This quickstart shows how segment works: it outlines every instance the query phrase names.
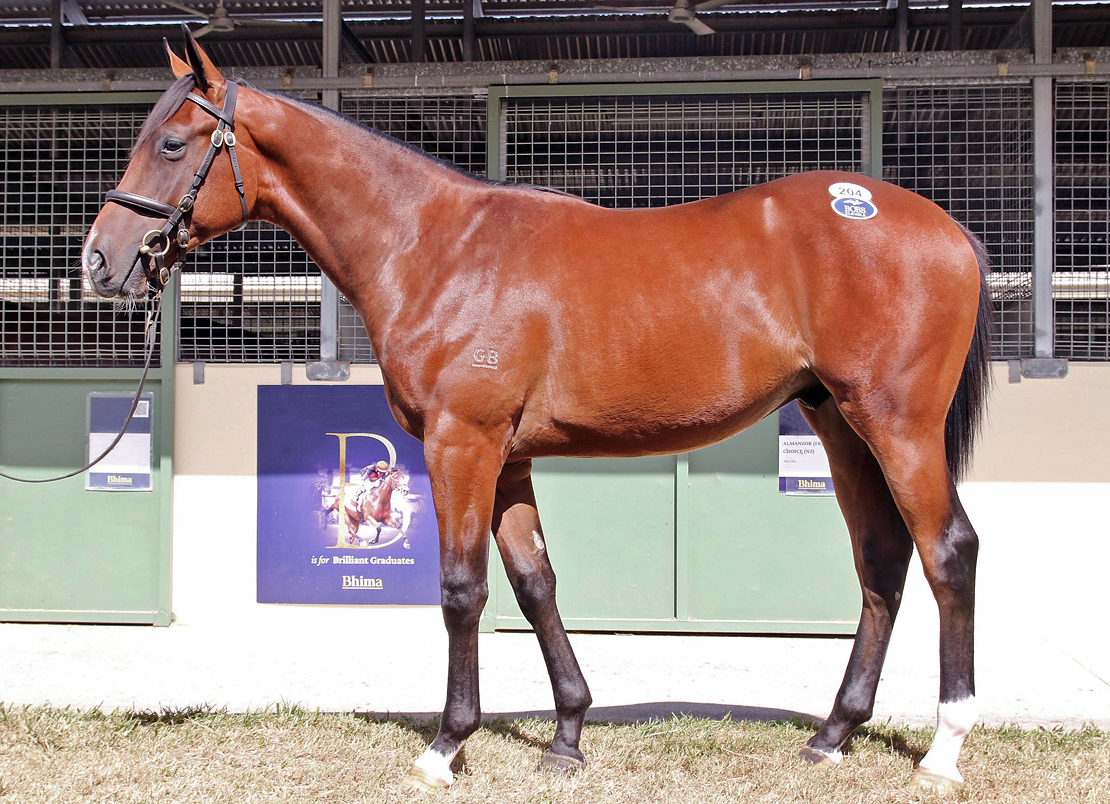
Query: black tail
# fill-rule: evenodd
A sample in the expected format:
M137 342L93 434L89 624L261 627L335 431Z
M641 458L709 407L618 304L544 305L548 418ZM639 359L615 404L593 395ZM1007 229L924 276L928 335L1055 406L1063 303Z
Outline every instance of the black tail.
M958 387L945 421L945 438L948 466L954 482L958 483L965 475L970 466L974 444L981 431L991 382L991 340L994 328L994 311L987 280L990 269L990 257L979 238L961 225L962 230L973 249L979 266L981 278L979 305L975 329Z

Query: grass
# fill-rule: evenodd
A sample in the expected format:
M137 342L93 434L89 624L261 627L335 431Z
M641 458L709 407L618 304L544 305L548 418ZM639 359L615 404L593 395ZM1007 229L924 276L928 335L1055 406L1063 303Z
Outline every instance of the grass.
M55 802L185 802L195 804L270 802L461 802L601 804L720 802L803 802L877 804L936 800L932 794L910 792L905 785L932 738L930 730L881 725L861 728L849 744L845 761L838 767L812 767L796 759L797 749L813 732L812 724L717 721L685 717L642 724L588 723L582 745L590 765L572 777L539 773L534 769L552 735L554 724L545 720L489 721L468 742L461 771L451 789L432 794L415 793L400 785L410 765L435 734L435 723L312 712L289 706L242 715L207 709L131 713L0 706L0 804ZM1091 728L1075 731L977 728L970 737L960 765L968 783L949 800L960 802L1110 802L1110 734Z

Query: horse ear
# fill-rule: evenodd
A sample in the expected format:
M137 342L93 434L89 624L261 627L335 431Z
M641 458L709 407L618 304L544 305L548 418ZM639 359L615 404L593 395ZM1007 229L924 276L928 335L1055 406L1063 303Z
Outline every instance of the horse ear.
M171 48L166 37L163 41L174 77L179 79L193 72L189 64L176 55Z
M207 93L210 87L218 89L225 84L225 79L205 52L201 49L187 25L182 23L183 30L185 35L185 51L191 70L196 77L198 87L202 92Z

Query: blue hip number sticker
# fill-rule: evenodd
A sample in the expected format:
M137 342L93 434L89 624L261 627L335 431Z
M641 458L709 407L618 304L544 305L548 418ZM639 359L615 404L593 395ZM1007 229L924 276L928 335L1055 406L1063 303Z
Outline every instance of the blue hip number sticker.
M842 217L855 220L866 220L877 216L877 207L869 201L861 198L839 197L832 201L832 209Z

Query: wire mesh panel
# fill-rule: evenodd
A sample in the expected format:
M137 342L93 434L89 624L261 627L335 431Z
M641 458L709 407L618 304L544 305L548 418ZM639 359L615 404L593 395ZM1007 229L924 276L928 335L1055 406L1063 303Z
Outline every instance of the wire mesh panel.
M1023 357L1033 353L1032 282L1033 242L1033 169L1032 92L1029 84L999 84L906 86L888 87L884 92L883 129L883 178L931 199L984 240L994 263L989 279L996 310L995 358Z
M510 181L548 186L574 193L602 206L622 208L661 206L713 196L802 171L816 169L862 170L867 97L864 93L749 94L507 99L503 108L503 177Z
M1075 360L1110 360L1110 328L1107 323L1110 304L1110 247L1107 240L1110 227L1110 83L1067 83L1057 82L1055 96L1055 262L1053 280L1055 331L1054 351L1057 356Z
M104 191L115 185L126 164L128 151L149 107L132 105L109 105L93 107L67 107L25 106L0 108L0 303L0 364L15 366L121 367L143 365L145 303L128 312L117 310L113 302L102 300L82 284L79 263L84 236L103 202Z
M359 121L429 153L479 177L486 177L487 141L486 131L487 103L485 95L470 92L458 95L421 95L345 94L341 102L341 111ZM359 315L346 299L341 296L339 307L338 342L340 359L356 362L374 362L372 348Z
M187 361L262 363L286 361L303 362L319 359L321 280L319 270L287 233L267 223L250 223L245 230L220 237L190 255L189 267L180 274L179 360Z

